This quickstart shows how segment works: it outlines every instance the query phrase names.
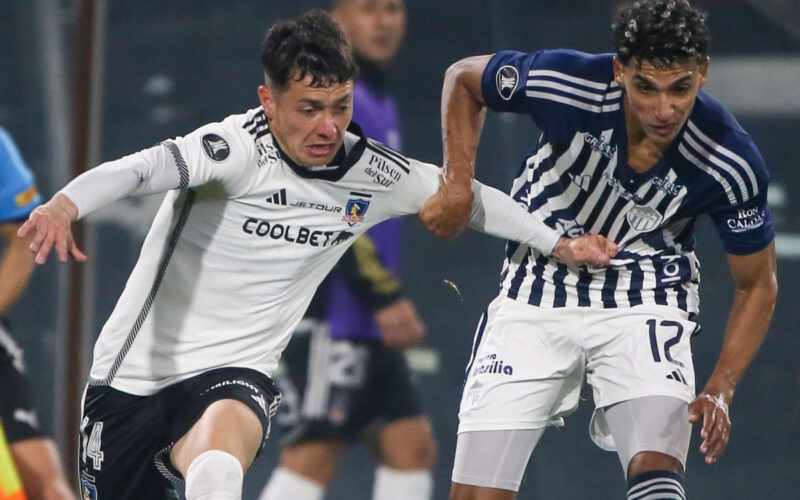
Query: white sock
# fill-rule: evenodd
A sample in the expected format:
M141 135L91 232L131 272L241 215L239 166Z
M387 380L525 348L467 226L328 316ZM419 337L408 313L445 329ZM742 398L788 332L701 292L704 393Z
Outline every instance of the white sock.
M321 500L325 491L324 485L302 476L284 467L278 467L272 474L269 481L260 495L259 500Z
M407 471L395 469L384 466L380 466L376 469L372 500L428 500L432 497L433 483L431 470L423 470Z
M195 458L188 467L185 479L186 484L185 495L187 500L241 500L243 479L243 469L238 459L229 453L217 450L210 450L202 453Z

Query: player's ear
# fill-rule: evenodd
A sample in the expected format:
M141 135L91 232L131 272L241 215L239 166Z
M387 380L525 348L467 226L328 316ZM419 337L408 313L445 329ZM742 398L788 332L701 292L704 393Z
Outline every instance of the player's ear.
M267 85L262 85L258 87L257 93L262 106L268 119L271 119L274 113L274 109L275 105L274 96L272 90Z
M624 66L620 60L614 55L613 61L613 65L614 75L615 81L621 86L619 87L624 87L624 81L623 77L624 73Z

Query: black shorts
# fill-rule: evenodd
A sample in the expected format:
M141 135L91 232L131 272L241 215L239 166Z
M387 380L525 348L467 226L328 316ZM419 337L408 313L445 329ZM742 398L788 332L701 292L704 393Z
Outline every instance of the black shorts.
M401 351L389 349L379 342L330 339L327 327L323 322L304 320L305 327L297 330L282 357L283 372L276 380L283 396L281 408L276 416L276 422L286 434L282 444L290 445L305 441L323 439L357 440L370 426L386 424L403 418L423 415L416 389L411 383L407 364Z
M25 373L24 352L13 340L4 321L0 320L0 418L9 444L28 439L44 437L40 426L36 409L30 397L31 391Z
M162 499L173 495L182 479L169 460L169 454L174 444L187 432L213 402L223 399L234 399L245 404L255 412L261 421L265 442L269 434L271 418L281 398L271 379L262 373L250 369L236 368L224 368L207 372L167 387L150 396L136 396L109 387L89 386L86 391L80 428L80 479L83 498L105 500L110 499L121 500Z

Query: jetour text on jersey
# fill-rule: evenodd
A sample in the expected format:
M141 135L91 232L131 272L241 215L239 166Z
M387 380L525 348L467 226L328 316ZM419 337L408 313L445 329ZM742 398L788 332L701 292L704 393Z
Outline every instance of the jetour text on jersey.
M268 237L277 240L282 239L288 242L299 244L307 244L316 247L325 247L331 245L336 245L349 239L354 234L347 231L328 231L312 230L303 226L298 226L286 225L253 218L247 218L243 224L242 229L245 233L261 237Z

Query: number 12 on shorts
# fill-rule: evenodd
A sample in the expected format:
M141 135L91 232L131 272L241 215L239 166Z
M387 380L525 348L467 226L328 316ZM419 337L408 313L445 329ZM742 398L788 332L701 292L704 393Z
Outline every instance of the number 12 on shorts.
M684 329L682 324L676 321L667 320L663 320L658 323L656 319L649 319L646 323L648 325L651 351L655 362L662 362L662 357L659 351L663 349L663 358L670 363L680 367L684 367L683 363L675 359L671 356L670 349L680 342ZM675 335L670 337L660 346L658 340L657 331L660 326L662 330L667 329L675 329Z

